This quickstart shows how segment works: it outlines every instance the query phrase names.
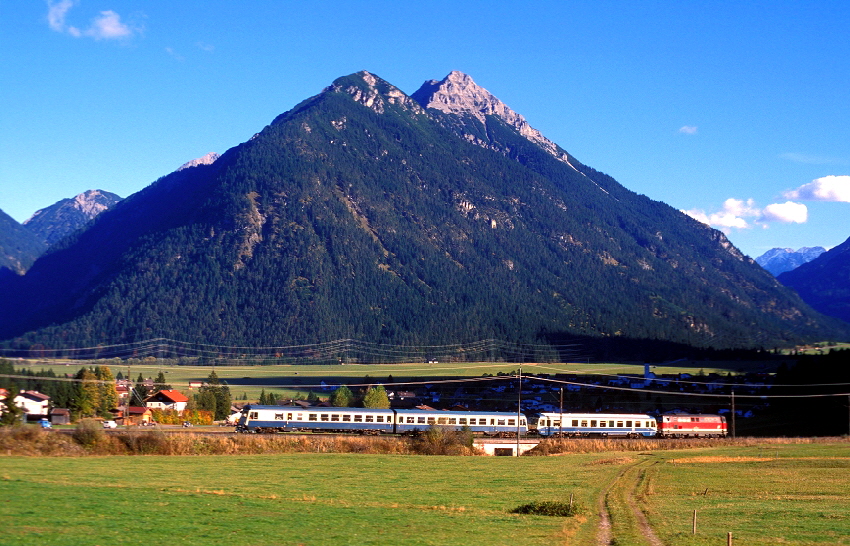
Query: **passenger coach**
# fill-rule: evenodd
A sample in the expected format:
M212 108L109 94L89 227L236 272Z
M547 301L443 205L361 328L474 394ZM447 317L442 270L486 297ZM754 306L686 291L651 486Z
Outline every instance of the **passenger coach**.
M331 407L318 407L246 405L236 427L236 432L347 432L399 434L410 434L424 431L433 426L442 426L457 430L467 427L474 433L495 436L515 436L518 430L521 435L527 434L528 428L525 416L503 412L469 412L378 409Z
M541 413L537 423L538 433L542 436L552 437L565 436L576 437L580 436L615 437L652 437L656 435L657 425L655 418L645 414L613 414L591 413Z

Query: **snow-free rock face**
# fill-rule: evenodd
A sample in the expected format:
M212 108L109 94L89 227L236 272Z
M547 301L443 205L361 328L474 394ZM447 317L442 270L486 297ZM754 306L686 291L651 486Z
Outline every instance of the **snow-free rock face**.
M548 139L537 130L530 126L524 117L514 111L487 90L476 84L470 76L458 71L453 71L441 81L434 80L426 81L411 97L418 101L424 108L432 108L448 114L463 115L471 115L484 124L488 115L496 115L529 140L536 143L560 160L569 163L567 156L556 144Z
M211 152L201 157L192 160L184 164L177 169L178 171L193 167L196 167L202 165L209 165L215 162L220 156L220 154L213 152Z
M48 207L36 211L23 225L30 231L50 246L86 224L94 218L120 201L121 197L115 194L101 190L89 190L72 198L61 200Z
M773 275L777 276L782 273L792 270L815 259L827 250L823 247L818 246L816 247L803 247L795 251L790 248L774 248L768 251L756 258L756 262Z

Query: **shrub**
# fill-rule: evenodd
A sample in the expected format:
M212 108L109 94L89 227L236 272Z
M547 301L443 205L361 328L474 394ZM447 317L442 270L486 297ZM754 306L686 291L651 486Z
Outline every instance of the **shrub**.
M413 440L412 444L412 448L415 453L430 455L468 455L473 453L473 436L471 431L466 427L459 431L437 425L433 425L422 434Z
M106 436L103 430L103 426L100 421L92 419L82 419L77 425L72 435L74 441L86 448L93 448L104 442Z
M556 501L539 501L522 505L510 511L510 513L562 517L570 517L579 514L582 510L578 503L568 503Z

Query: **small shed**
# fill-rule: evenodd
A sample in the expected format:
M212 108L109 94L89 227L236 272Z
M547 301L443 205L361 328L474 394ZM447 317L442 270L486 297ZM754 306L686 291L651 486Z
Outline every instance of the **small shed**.
M66 408L54 408L49 411L49 419L51 424L56 425L66 425L71 423L71 417L70 410Z

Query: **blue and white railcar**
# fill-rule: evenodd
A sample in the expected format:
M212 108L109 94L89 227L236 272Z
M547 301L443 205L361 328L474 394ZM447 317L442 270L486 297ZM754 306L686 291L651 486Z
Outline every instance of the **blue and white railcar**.
M562 413L540 413L537 424L537 431L541 436L554 437L562 436L575 437L583 436L610 437L654 437L657 432L657 422L652 416L644 414Z
M307 431L393 433L395 425L394 410L382 409L328 407L274 406L252 404L244 407L236 428L237 432L284 432Z
M398 433L403 434L422 432L433 426L447 427L456 430L460 430L467 426L473 433L492 436L516 436L517 432L521 435L525 435L528 430L527 420L525 415L515 413L501 412L418 410L411 410L397 409L396 414L396 429Z

